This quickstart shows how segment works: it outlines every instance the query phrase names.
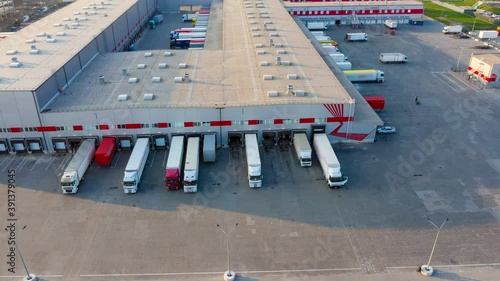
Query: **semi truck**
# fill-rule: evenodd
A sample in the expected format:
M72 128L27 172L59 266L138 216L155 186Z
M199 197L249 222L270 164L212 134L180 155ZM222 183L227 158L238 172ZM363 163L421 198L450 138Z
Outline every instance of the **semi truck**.
M352 69L352 65L351 62L346 61L344 62L336 62L337 66L342 70L350 70Z
M193 193L197 192L197 188L199 167L199 159L200 137L189 137L188 140L184 170L184 177L183 184L185 193Z
M174 136L172 138L167 161L165 181L167 190L178 190L180 186L181 182L182 169L184 150L184 136Z
M392 29L396 29L397 27L397 21L391 20L385 20L384 25L389 28Z
M247 163L249 187L253 188L257 188L262 186L262 182L261 165L259 150L256 134L245 134L245 142Z
M348 180L348 177L342 175L341 170L340 162L339 162L327 136L323 133L318 133L314 135L313 145L318 159L322 168L325 179L327 183L330 188L337 188L346 184Z
M306 25L309 30L324 30L328 29L328 25L323 22L307 22L307 24Z
M383 63L406 63L408 60L407 56L405 54L399 53L381 53L379 57L379 60Z
M174 33L173 38L174 39L188 39L201 38L205 38L206 36L206 32L183 32L181 33Z
M372 108L373 109L376 111L381 111L384 109L385 105L385 100L383 96L365 96L364 98Z
M102 166L109 166L111 163L113 157L117 149L116 139L113 137L104 137L96 152L95 153L95 157L96 163Z
M296 133L293 138L294 146L300 165L303 167L311 166L312 164L312 150L306 135L305 133Z
M462 32L462 26L445 26L442 31L442 33L447 34L453 34Z
M191 39L174 39L170 40L170 48L173 49L186 49L190 47L190 43Z
M334 61L338 63L339 62L344 62L348 61L348 57L346 57L343 53L337 52L335 53L330 53L329 55Z
M478 38L483 39L496 39L498 36L498 31L494 30L490 30L492 31L479 31L478 36Z
M195 14L183 14L182 16L182 20L183 22L190 21L191 21L199 15Z
M84 179L84 175L86 171L90 165L94 156L95 150L95 140L91 139L88 139L83 141L73 157L65 169L60 182L62 190L64 194L72 194L77 193L79 184Z
M345 41L367 41L368 39L368 37L366 33L347 33L345 37Z
M123 182L123 189L125 193L136 193L138 189L138 186L142 178L142 175L146 165L147 159L149 155L150 149L150 143L149 138L139 138L137 141L125 168Z
M216 141L215 134L207 134L203 136L203 158L204 162L215 162L216 160Z
M346 75L346 77L352 82L384 82L384 72L380 70L370 69L366 69L368 70L346 70L342 72Z

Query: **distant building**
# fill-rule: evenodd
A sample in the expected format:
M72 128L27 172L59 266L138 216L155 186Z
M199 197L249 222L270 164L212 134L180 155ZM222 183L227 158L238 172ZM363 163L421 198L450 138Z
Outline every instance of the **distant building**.
M479 55L472 55L468 67L468 72L471 77L475 77L479 80L485 84L490 87L496 87L500 86L500 77L499 79L500 71L500 54L481 54Z

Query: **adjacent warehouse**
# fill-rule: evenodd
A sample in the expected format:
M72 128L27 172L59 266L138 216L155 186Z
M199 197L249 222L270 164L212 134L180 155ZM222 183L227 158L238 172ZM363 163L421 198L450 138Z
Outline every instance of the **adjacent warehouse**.
M474 77L489 87L496 87L500 86L500 54L496 53L490 54L484 54L472 55L468 67L468 73L470 77Z
M258 134L259 143L268 144L289 143L294 132L324 131L329 135L330 141L372 142L374 138L376 126L382 123L378 117L352 86L347 85L342 77L337 78L312 45L303 46L307 39L289 13L279 1L225 1L222 6L223 50L156 50L136 52L124 52L153 15L158 5L156 1L119 0L96 5L87 1L78 1L5 39L1 49L6 55L2 57L0 93L4 102L0 103L0 151L7 152L65 151L87 138L101 139L106 136L115 136L121 146L130 146L138 135L150 136L159 148L166 146L174 134L217 134L217 146L244 145L244 134L250 132Z

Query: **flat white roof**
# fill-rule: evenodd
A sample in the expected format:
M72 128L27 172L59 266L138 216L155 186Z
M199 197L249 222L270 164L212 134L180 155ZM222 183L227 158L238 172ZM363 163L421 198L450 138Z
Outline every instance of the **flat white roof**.
M33 23L2 40L0 47L0 90L25 91L34 91L59 69L78 53L98 35L137 2L137 0L125 0L99 1L79 0ZM21 67L15 68L10 67L12 57L16 57L18 62L22 63ZM57 40L53 43L47 43L47 36L41 36L43 32ZM29 54L33 44L41 52L38 54ZM79 18L79 26L74 26L75 18ZM17 54L7 55L8 51L17 51ZM64 32L66 36L58 36L58 32ZM33 43L25 42L32 39L37 41Z
M96 58L68 89L49 106L52 111L109 109L121 107L133 108L168 107L213 107L222 104L226 106L246 106L279 104L350 103L352 99L287 11L279 1L253 1L237 2L227 1L223 2L223 50L162 50L113 53ZM305 97L287 95L287 85L292 85L294 91L305 91ZM188 73L190 82L175 83L174 77L183 77ZM143 99L144 94L154 94L154 99L148 102ZM120 94L128 94L126 101L117 101ZM129 84L128 79L134 77L138 78L137 83ZM102 85L97 77L104 76L107 83ZM278 97L269 97L268 92L277 91ZM160 77L160 83L152 82L153 77ZM127 70L128 76L122 76L123 69ZM173 56L165 56L163 52L171 52ZM150 58L145 56L145 52L151 52ZM144 64L145 68L137 68L138 64ZM187 68L179 68L179 64L185 64ZM166 64L167 68L160 68L160 64ZM282 64L276 64L278 56ZM269 45L272 38L274 46Z
M500 64L500 54L496 53L489 53L487 54L474 54L473 56L478 59L490 65L499 64Z

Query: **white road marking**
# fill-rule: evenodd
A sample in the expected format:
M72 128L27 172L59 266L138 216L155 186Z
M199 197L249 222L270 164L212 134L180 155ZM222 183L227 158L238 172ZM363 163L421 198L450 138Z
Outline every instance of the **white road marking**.
M454 265L456 264L450 265L430 265L434 268L448 268L467 267L477 267L496 266L500 266L500 263L482 263L480 264L460 264ZM386 269L414 269L418 266L415 265L413 266L406 266L390 267L386 267Z
M155 156L156 158L156 151L157 153L156 149L153 153L153 155L151 163L149 166L152 167L154 162Z
M162 167L166 167L166 160L167 154L167 150L165 149L164 157L163 160Z
M48 278L61 278L64 276L62 275L37 275L37 277ZM4 276L0 276L0 278L24 278L25 276L6 275Z
M20 162L16 168L16 171L21 171L23 166L25 165L29 158L30 157L25 157L27 156L23 157L22 161Z
M45 169L45 170L49 170L48 169L52 163L55 159L55 154L53 157L52 155L52 159L53 160L49 161L49 163Z
M11 163L12 163L15 158L16 157L12 157L11 161L9 161L9 162L6 166L6 167L2 169L2 171L6 171L4 170L7 169Z
M117 153L118 155L116 158L115 164L111 167L116 168L116 167L118 163L118 159L119 160L122 153L120 152Z
M5 158L0 164L0 166L8 159L11 157L5 157Z
M33 170L37 164L38 164L41 159L43 159L44 155L43 157L41 157L38 159L30 170L33 171Z
M432 72L432 74L436 74L433 76L440 80L445 84L448 86L453 90L457 92L458 92L459 89L460 91L464 91L467 89L461 85L455 80L447 76L450 74L447 72ZM453 87L449 84L451 84L456 87ZM457 89L455 88L458 88L458 90Z

